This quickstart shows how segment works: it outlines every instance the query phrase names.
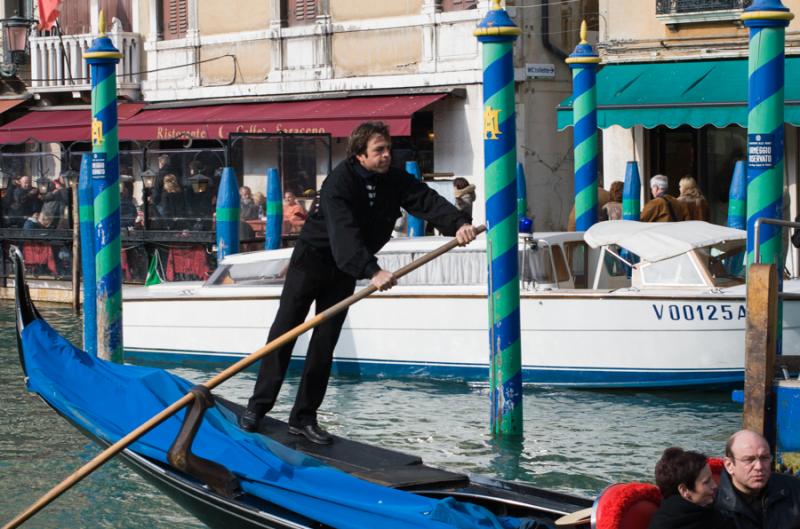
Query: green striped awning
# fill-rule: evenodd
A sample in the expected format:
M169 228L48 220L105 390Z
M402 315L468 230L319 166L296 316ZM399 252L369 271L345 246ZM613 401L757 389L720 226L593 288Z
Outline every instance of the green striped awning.
M635 125L651 128L662 125L673 128L683 125L699 128L705 125L720 127L735 124L747 127L747 59L728 60L669 62L606 65L600 69L597 76L598 127L603 128L613 125L629 128ZM787 58L785 62L785 121L794 125L800 125L800 58ZM572 97L568 97L557 106L558 129L562 130L572 125Z

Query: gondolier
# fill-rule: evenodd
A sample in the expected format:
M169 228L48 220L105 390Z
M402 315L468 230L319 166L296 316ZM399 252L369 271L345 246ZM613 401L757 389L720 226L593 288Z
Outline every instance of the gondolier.
M269 342L304 321L313 301L319 313L353 294L357 279L368 279L380 290L386 290L397 284L393 274L380 268L375 255L390 238L401 207L411 214L429 221L445 235L455 235L460 244L467 244L475 238L476 232L470 217L410 175L391 166L391 139L387 125L380 122L366 122L357 127L349 137L347 159L339 164L326 179L321 189L319 208L304 224L292 255L281 296L280 305L268 337ZM324 398L331 367L333 353L346 315L346 310L322 323L313 331L297 396L289 418L289 432L319 444L329 444L333 438L317 424L317 411ZM286 373L294 344L294 340L262 360L253 395L239 421L240 428L255 432L261 418L272 409Z

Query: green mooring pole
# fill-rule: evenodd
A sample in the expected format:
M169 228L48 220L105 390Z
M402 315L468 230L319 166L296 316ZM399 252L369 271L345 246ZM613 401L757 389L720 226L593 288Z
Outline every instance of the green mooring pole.
M747 260L748 266L755 261L755 224L758 217L782 219L784 166L784 105L785 29L794 15L779 0L755 0L744 12L741 17L750 32L749 39L748 149L746 205L747 217ZM783 267L781 227L764 224L759 235L759 247L761 262L767 264L776 264L778 272L778 291L782 290ZM783 304L779 298L777 310L776 349L778 355L782 353L782 336Z
M596 70L600 59L586 39L587 33L587 26L584 20L581 25L580 34L581 41L570 56L565 61L572 70L573 81L574 171L575 219L577 232L588 230L597 220L598 156L597 135Z
M94 196L95 256L97 287L97 351L99 358L123 363L122 309L121 243L120 226L119 151L116 91L116 66L122 56L105 34L104 16L101 10L99 36L84 56L91 68L91 96L92 118L91 130L92 148L92 165L91 170Z
M780 0L756 0L740 16L750 31L749 46L748 148L746 208L747 214L747 239L748 265L754 261L755 221L761 217L782 219L782 205L784 162L784 73L785 29L793 16ZM761 261L766 264L776 264L781 271L781 231L778 226L764 225L760 234L760 249Z
M487 229L487 246L489 269L489 292L491 433L516 438L523 432L521 353L520 331L518 251L518 224L516 206L516 171L515 94L513 59L513 44L520 32L498 1L494 0L492 7L473 33L483 45L484 151Z

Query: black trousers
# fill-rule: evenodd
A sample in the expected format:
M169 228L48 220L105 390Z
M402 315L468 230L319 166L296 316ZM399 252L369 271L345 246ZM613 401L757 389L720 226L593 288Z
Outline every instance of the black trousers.
M316 249L302 241L298 241L291 258L277 313L268 336L268 343L305 321L312 302L316 302L316 312L320 313L353 294L356 280L337 268L330 253ZM300 427L316 423L317 411L325 396L332 363L333 354L347 311L343 311L313 329L304 365L301 381L289 421L290 425ZM253 394L247 407L260 415L269 412L275 403L288 368L295 341L293 340L264 358L261 363Z

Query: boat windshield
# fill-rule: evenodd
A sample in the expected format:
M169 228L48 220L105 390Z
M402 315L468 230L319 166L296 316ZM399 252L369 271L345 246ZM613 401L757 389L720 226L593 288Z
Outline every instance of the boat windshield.
M220 266L206 282L205 285L239 285L244 286L267 285L275 285L283 283L290 258L284 259L274 259L244 263L231 264Z
M698 249L696 253L700 260L707 268L716 286L721 287L726 287L744 284L746 271L745 260L746 255L744 241L735 241Z
M677 256L652 263L644 263L640 265L642 284L646 286L705 286L706 284L703 278L688 253L684 253Z

